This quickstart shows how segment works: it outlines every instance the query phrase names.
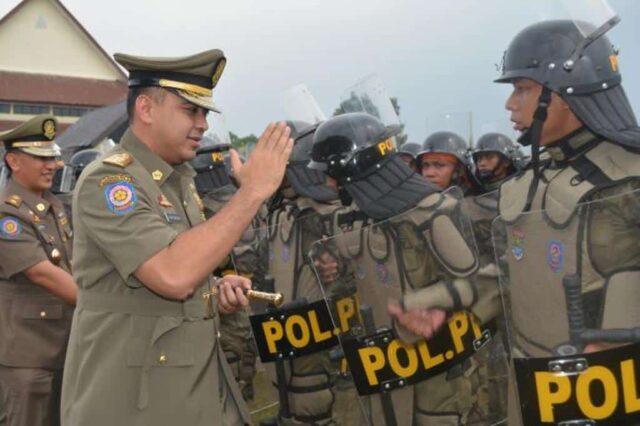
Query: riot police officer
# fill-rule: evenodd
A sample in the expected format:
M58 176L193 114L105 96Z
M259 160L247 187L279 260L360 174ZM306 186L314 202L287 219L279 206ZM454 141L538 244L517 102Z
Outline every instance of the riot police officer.
M534 375L549 374L548 380L557 381L559 376L567 373L566 356L581 353L582 362L574 372L579 382L586 365L593 365L595 360L588 353L625 343L625 331L640 324L638 316L640 263L637 189L640 183L640 129L622 86L617 52L604 34L618 19L611 17L601 24L559 20L536 23L522 30L512 41L505 53L502 74L496 82L513 84L513 91L505 103L516 129L522 132L519 142L532 147L532 161L520 177L507 181L500 189L501 226L506 230L506 250L500 253L508 264L508 291L504 293L513 359L513 380L518 382L518 401L514 387L510 395L510 424L582 421L594 415L582 411L571 388L561 404L557 400L552 407L541 405L541 412L528 408L540 406L535 393L544 394L531 379ZM597 419L605 421L618 414L611 424L631 424L639 421L630 414L621 413L615 408ZM608 352L607 358L615 363L622 347ZM588 387L577 390L587 399L592 393ZM620 334L612 333L608 329L619 329ZM534 362L538 357L545 367ZM549 373L549 365L557 366Z
M479 138L473 151L472 157L475 164L475 174L477 179L482 185L484 192L492 191L496 189L511 176L521 169L523 161L523 154L515 145L513 141L506 135L496 132L490 132L483 135Z
M56 171L53 184L51 190L62 202L69 218L72 218L72 198L75 185L85 167L93 161L100 155L100 151L93 149L83 149L73 154L68 164L62 164Z
M421 149L421 145L419 143L411 142L407 142L402 144L398 150L400 156L414 172L418 170L417 165L416 159L418 154Z
M484 424L488 421L478 406L475 366L468 362L476 354L474 349L460 351L460 358L448 351L446 364L434 372L424 363L425 368L398 376L380 378L353 357L353 344L360 350L373 351L376 362L374 370L389 373L383 354L394 352L389 348L438 346L450 329L448 318L460 319L460 312L466 310L474 312L480 298L472 281L479 263L460 206L460 198L453 195L454 190L445 193L411 170L398 155L392 142L394 130L386 127L375 117L361 113L350 113L331 118L319 126L314 137L311 167L324 171L336 180L343 202L353 201L359 210L367 219L361 229L339 216L337 222L343 225L332 240L338 248L341 259L349 259L353 266L365 336L356 329L351 330L353 341L346 335L342 341L352 343L343 347L358 390L363 396L365 423L393 425L443 425ZM478 331L484 319L470 320ZM388 300L399 300L398 305Z
M231 146L216 139L215 137L205 136L195 158L190 162L197 174L194 179L196 188L203 201L205 217L209 218L218 212L230 199L237 190L230 177L226 164L227 154ZM247 310L243 309L220 317L220 343L245 400L253 400L253 381L256 371L256 351L252 336ZM264 226L262 217L264 213L259 212L233 249L228 258L217 270L217 275L240 274L251 279L253 288L260 288L266 266L261 244L264 240L259 232Z
M464 139L456 133L448 131L439 131L430 135L423 143L417 156L418 167L425 178L434 185L443 190L451 186L457 186L462 189L465 194L477 189L468 155L468 147Z
M297 121L288 121L295 143L283 181L278 192L271 203L268 221L269 247L269 273L274 279L276 292L283 293L285 302L304 301L308 303L322 300L323 294L318 286L308 254L315 241L332 235L334 217L341 208L337 201L337 192L327 184L327 178L324 173L308 168L314 134L318 125ZM280 402L279 425L326 425L340 422L340 413L335 413L336 394L332 378L335 374L336 366L331 361L326 351L316 353L285 361L285 365L270 368L272 376L278 376L277 385L280 389L280 396L287 399ZM326 291L330 291L337 272L337 260L326 252L319 254L318 260ZM282 374L272 369L283 368L287 371Z

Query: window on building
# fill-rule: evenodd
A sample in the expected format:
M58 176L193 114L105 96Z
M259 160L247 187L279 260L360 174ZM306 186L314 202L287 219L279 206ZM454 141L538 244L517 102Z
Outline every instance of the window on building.
M11 113L11 104L7 103L1 103L0 101L0 113L7 113L7 114Z
M51 107L46 105L30 104L14 104L13 108L14 114L24 114L33 115L51 113Z
M83 115L90 110L89 108L75 107L57 106L53 106L53 113L55 116L66 117L79 117Z

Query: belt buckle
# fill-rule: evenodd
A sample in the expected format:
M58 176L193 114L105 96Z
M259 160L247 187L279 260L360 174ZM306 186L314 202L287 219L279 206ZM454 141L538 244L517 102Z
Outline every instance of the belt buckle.
M203 300L205 307L205 314L204 319L207 320L215 318L216 313L213 302L213 300L215 297L215 293L211 291L205 291L202 295Z

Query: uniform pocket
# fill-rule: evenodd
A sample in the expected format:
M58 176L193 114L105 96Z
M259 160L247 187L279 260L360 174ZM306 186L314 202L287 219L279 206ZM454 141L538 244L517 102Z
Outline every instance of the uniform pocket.
M194 357L193 348L196 344L188 338L187 328L189 324L184 322L184 318L176 317L142 317L132 316L130 320L131 328L131 337L127 345L127 365L131 367L173 367L190 366L194 364Z
M21 315L23 319L52 320L60 320L63 316L63 309L62 305L58 304L37 303L35 304L25 304L22 309L22 313Z

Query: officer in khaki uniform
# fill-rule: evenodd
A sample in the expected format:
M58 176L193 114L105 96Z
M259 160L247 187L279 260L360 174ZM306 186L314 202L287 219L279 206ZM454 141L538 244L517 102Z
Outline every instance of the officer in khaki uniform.
M62 420L64 425L212 425L237 425L250 423L246 407L219 344L219 315L233 312L249 303L244 293L250 286L249 279L230 275L215 282L211 273L226 258L265 200L273 193L282 177L293 142L284 123L268 125L247 162L243 166L236 151L232 153L232 164L241 188L217 214L205 221L203 206L193 183L194 171L186 162L192 160L207 127L206 114L213 109L212 92L222 73L226 60L220 49L180 58L144 58L118 54L114 58L130 72L128 106L130 126L119 144L102 159L88 166L77 184L73 204L76 231L74 272L79 286L78 302L73 321L62 392Z
M60 151L54 140L57 122L52 116L42 115L32 119L17 128L0 135L0 139L6 150L4 160L11 175L6 186L0 190L0 342L0 404L6 412L6 424L10 426L27 425L60 425L59 409L62 372L74 305L76 301L76 285L71 275L72 231L62 204L50 191Z
M504 293L511 348L514 361L535 358L559 359L571 353L589 353L621 345L620 338L612 346L606 331L612 329L627 329L639 326L640 233L638 225L640 174L640 129L622 86L616 51L604 33L612 21L596 30L595 25L567 20L538 22L522 30L513 40L505 53L502 74L496 82L513 84L513 91L505 103L517 130L522 132L519 142L532 147L532 162L524 171L501 186L499 204L501 228L506 228L506 251L499 253L508 264L508 292ZM527 392L516 395L515 385L510 393L509 426L523 423L519 412L537 402L524 399ZM586 340L580 329L575 333L575 318L580 318L581 327L602 332L598 340ZM587 417L576 413L577 417L558 419L571 423ZM566 291L575 279L577 290ZM589 355L583 355L589 363ZM623 421L615 424L631 424Z
M225 160L231 144L216 143L215 137L204 136L203 147L198 150L196 158L190 162L196 173L195 184L204 206L205 217L209 218L221 209L231 198L237 189L230 179ZM227 360L246 401L253 399L253 381L256 371L257 353L252 334L248 310L242 309L234 313L222 316L220 324L221 337L220 341ZM230 255L218 269L218 275L240 274L252 279L254 287L264 277L264 264L261 269L260 248L260 231L265 224L261 218L266 208L264 206L243 234Z

